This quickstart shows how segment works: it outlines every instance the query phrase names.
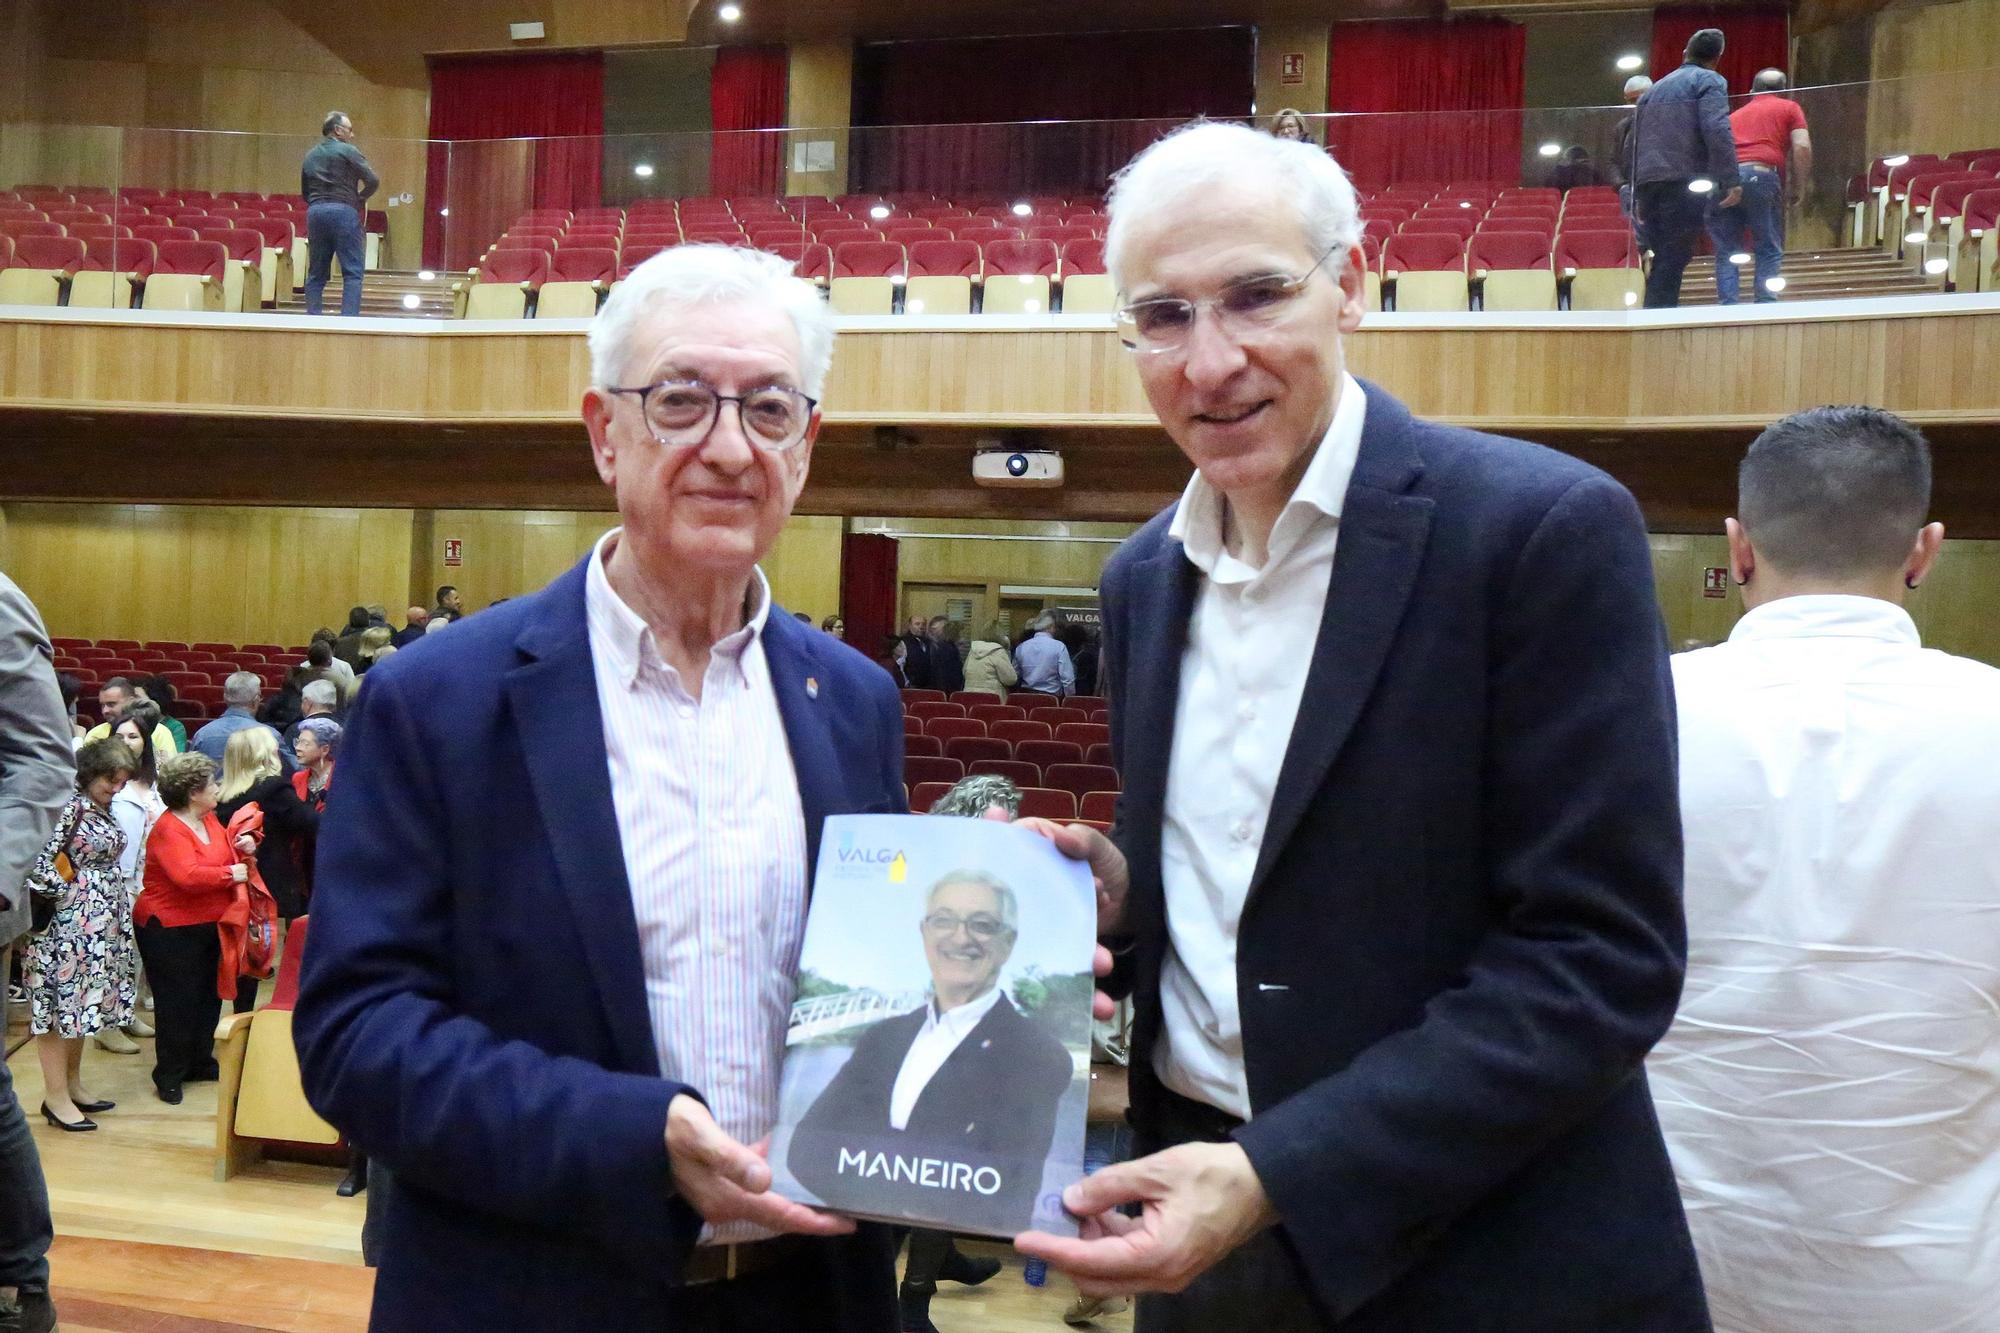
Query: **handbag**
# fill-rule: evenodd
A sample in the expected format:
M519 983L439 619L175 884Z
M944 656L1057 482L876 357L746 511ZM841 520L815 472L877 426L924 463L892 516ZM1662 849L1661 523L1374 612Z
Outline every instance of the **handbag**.
M76 881L77 869L66 849L80 819L81 808L74 802L68 802L58 819L48 846L54 850L44 852L45 868L40 861L28 874L25 885L30 904L30 936L38 935L45 931Z

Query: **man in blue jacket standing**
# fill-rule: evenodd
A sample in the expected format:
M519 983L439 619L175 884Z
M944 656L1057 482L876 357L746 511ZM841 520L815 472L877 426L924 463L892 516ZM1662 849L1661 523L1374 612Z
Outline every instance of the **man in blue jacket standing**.
M1729 115L1727 82L1714 68L1726 47L1723 32L1713 28L1696 31L1685 49L1683 66L1657 81L1638 101L1633 131L1633 205L1641 243L1654 253L1643 302L1647 308L1677 308L1683 273L1705 224L1706 207L1731 208L1742 198Z

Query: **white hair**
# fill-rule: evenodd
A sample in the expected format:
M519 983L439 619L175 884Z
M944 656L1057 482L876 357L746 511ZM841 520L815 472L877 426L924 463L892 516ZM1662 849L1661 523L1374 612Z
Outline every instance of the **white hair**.
M323 679L318 679L307 683L302 689L301 694L303 700L325 709L331 710L336 706L338 697L337 690L333 682Z
M1296 206L1315 257L1333 250L1342 252L1327 264L1335 273L1347 250L1361 242L1357 195L1343 168L1313 142L1285 140L1238 124L1196 121L1149 146L1113 177L1108 202L1109 219L1104 254L1107 269L1121 291L1127 287L1122 267L1128 235L1134 221L1225 183L1269 180Z
M253 673L239 671L230 674L225 680L222 690L223 702L229 706L248 707L256 704L261 697L262 680Z
M984 871L961 869L945 875L934 882L926 892L925 913L929 914L942 890L951 885L966 885L984 888L994 895L996 902L996 914L1005 928L1011 931L1018 929L1019 912L1016 895L1010 887L996 877Z
M591 325L588 336L594 386L610 388L619 384L633 326L646 314L659 307L680 308L731 301L765 302L790 316L799 341L803 393L818 399L831 361L834 331L830 309L813 284L796 276L787 260L765 252L716 244L672 246L644 261L616 286Z
M1653 80L1646 75L1640 74L1628 78L1623 87L1623 96L1629 99L1647 92L1653 85Z

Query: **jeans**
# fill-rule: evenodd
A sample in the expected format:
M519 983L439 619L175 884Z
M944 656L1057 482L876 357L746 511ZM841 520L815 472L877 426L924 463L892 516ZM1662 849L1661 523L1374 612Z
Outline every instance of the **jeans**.
M1653 251L1652 267L1647 275L1644 304L1645 308L1677 308L1683 274L1691 258L1704 221L1709 196L1691 191L1686 179L1639 183L1635 190L1634 201L1639 227L1640 243Z
M43 1290L50 1279L46 1254L53 1240L53 1228L45 1180L35 1144L15 1092L10 1071L0 1059L0 1288L12 1287ZM7 949L0 949L0 976L4 976Z
M1738 304L1740 294L1738 266L1729 262L1729 256L1744 249L1746 231L1755 263L1755 303L1770 303L1779 299L1769 283L1780 275L1783 247L1783 201L1781 176L1772 169L1747 164L1740 166L1741 201L1733 208L1712 210L1707 225L1716 253L1716 274L1720 304Z
M341 312L345 316L359 316L365 261L365 236L362 217L356 210L343 204L322 202L310 205L307 212L308 274L304 288L308 315L322 314L322 295L330 275L332 258L337 254L343 270Z

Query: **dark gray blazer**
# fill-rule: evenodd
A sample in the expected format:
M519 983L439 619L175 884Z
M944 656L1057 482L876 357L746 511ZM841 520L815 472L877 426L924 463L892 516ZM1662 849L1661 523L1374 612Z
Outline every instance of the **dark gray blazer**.
M49 639L37 609L12 581L0 573L0 950L25 933L31 916L22 888L28 871L43 848L61 806L75 790L75 768L70 729L56 682Z

